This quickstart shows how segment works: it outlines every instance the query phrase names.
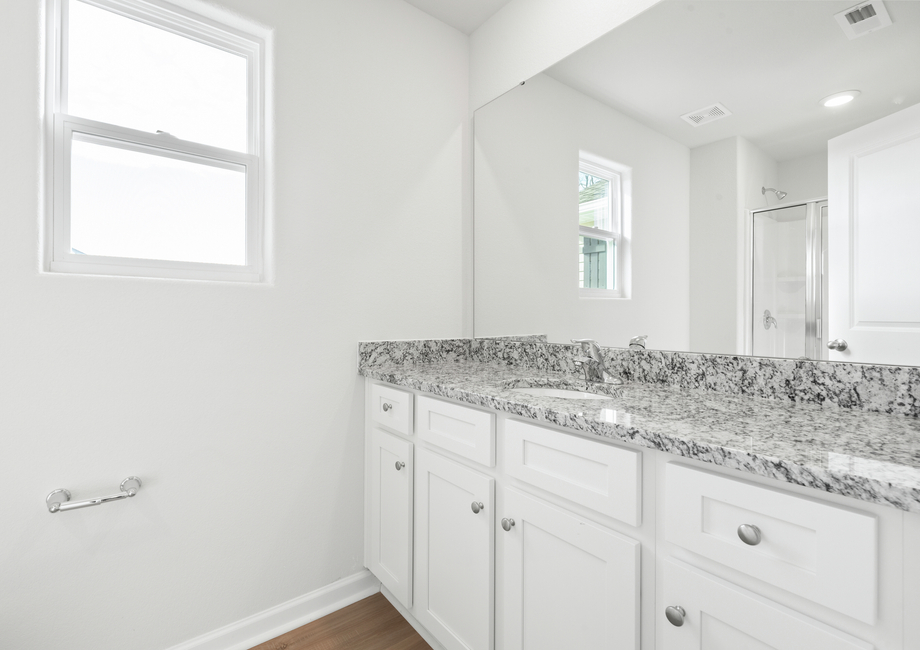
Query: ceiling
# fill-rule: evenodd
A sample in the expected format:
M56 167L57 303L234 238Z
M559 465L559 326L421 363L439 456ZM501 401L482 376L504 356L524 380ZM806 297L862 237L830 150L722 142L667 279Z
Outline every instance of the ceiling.
M663 1L546 71L548 75L608 105L691 148L737 135L747 138L779 162L825 150L828 139L920 101L920 0L886 0L893 25L849 41L835 20L834 14L854 6L854 0L739 1L735 0ZM720 102L734 114L726 118L695 127L680 119L681 115ZM834 93L858 88L863 93L851 103L831 110L820 105L819 100Z
M434 17L466 34L470 34L511 0L404 0L407 2Z

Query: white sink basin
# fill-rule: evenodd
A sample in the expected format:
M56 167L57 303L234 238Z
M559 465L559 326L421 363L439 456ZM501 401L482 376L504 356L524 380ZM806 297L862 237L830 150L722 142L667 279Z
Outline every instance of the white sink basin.
M596 399L600 400L611 399L609 396L569 389L550 388L538 387L525 387L523 388L513 388L509 391L536 396L541 396L568 399Z

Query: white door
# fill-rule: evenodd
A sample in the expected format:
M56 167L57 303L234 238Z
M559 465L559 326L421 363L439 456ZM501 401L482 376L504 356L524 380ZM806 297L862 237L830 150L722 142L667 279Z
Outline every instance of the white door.
M673 560L666 560L661 563L663 571L663 589L659 592L657 618L657 647L662 650L872 650L872 645L790 609L706 573ZM666 608L670 608L670 620Z
M636 650L639 646L640 543L513 489L509 488L503 494L501 521L502 530L498 531L503 587L502 613L504 650L558 650L562 648L580 648L596 650Z
M412 603L412 550L413 445L408 441L374 427L371 432L370 469L370 519L369 568L380 581L408 609Z
M842 340L848 345L844 351L830 350L827 359L902 365L920 365L920 186L920 108L918 104L830 140L828 145L829 165L829 341Z
M493 646L493 598L494 572L493 552L494 480L431 451L419 449L417 454L416 497L416 593L414 613L419 621L449 650L490 650Z

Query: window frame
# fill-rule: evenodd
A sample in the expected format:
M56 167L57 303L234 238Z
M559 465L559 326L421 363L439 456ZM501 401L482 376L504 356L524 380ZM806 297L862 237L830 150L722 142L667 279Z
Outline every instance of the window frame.
M263 39L172 5L165 5L153 0L77 0L246 58L247 62L247 151L241 152L184 140L165 134L155 134L67 114L67 34L70 0L49 0L49 84L47 88L46 127L50 142L50 200L45 247L46 271L62 273L248 282L261 282L264 277L264 134L263 106L265 89L263 71L265 44ZM70 189L71 145L74 138L90 140L108 146L222 168L244 169L246 188L246 264L237 265L74 254L70 246Z
M622 172L611 169L586 160L582 158L579 162L579 173L584 173L609 181L611 188L616 187L616 201L613 200L612 191L608 193L608 206L612 230L606 230L580 225L581 203L578 204L578 236L611 241L614 243L614 257L613 264L608 265L608 278L612 278L613 288L590 288L578 287L579 297L592 298L621 298L624 294L622 288L622 243L624 200L624 185Z

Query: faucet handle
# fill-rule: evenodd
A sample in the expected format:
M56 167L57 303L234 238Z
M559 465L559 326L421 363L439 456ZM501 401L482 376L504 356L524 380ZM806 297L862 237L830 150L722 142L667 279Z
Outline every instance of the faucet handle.
M629 344L629 348L638 347L645 349L646 345L646 340L648 337L648 335L639 335L641 336L636 336L630 339Z
M597 341L593 339L584 339L571 339L572 344L580 344L582 349L586 353L591 354L593 357L599 353L599 347Z

